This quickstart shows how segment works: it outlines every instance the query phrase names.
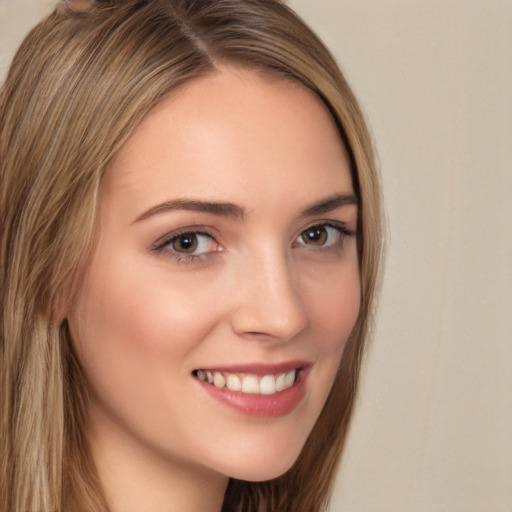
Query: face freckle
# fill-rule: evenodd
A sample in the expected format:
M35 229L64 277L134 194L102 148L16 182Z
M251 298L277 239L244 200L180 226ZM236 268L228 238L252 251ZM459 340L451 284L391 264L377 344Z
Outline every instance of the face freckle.
M101 475L115 456L141 462L131 470L143 482L147 468L165 459L167 467L250 480L266 480L284 473L296 459L322 408L333 381L343 348L359 313L360 283L355 233L357 213L348 160L335 125L321 101L303 86L246 70L227 67L191 82L162 102L142 122L108 168L101 188L100 240L68 319L74 343L91 391L90 416L90 440ZM216 389L199 370L243 381L248 374L260 381L267 374L270 392L280 375L296 370L294 385L268 396ZM309 244L304 232L314 226L318 232Z

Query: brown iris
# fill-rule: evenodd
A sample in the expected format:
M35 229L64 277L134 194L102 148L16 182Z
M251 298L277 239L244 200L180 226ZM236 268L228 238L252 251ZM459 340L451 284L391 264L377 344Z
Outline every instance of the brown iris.
M322 226L314 226L303 232L301 236L304 243L311 245L322 246L327 242L328 234L326 228Z
M175 251L183 253L193 253L197 249L198 243L197 236L192 233L184 233L175 238L172 243L172 247Z

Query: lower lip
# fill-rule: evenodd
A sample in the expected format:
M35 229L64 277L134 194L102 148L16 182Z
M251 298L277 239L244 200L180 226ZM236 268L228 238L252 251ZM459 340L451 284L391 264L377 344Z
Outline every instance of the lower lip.
M201 384L203 389L213 397L233 409L247 416L272 418L286 415L290 413L297 407L304 397L306 393L306 384L307 370L300 371L294 384L289 388L271 395L252 394L248 394L240 392L233 392L226 388L218 388L199 379L196 380Z

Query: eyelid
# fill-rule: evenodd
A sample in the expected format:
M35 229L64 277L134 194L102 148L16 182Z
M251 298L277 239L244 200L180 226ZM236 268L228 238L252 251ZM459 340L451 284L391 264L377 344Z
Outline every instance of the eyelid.
M346 222L336 220L328 219L330 220L320 220L313 222L309 224L303 229L299 232L297 236L299 236L303 233L315 227L325 227L323 226L331 227L338 230L342 233L348 236L355 236L356 232L348 227Z
M329 227L339 232L341 239L339 243L342 247L344 244L344 238L350 236L354 236L357 234L352 230L350 230L344 222L331 220L320 220L310 224L306 228L301 230L296 236L294 240L294 245L305 247L311 250L315 250L319 251L324 250L332 250L336 244L318 245L304 243L299 241L304 233L314 228L318 227L325 228Z
M176 229L157 239L150 247L151 252L160 254L164 257L180 262L185 262L198 261L210 257L219 252L222 252L222 247L213 233L211 228L204 226L188 226ZM334 250L336 245L340 245L339 250L344 246L343 241L346 236L355 236L356 232L348 228L345 222L330 219L332 220L318 220L309 224L306 228L302 229L294 238L292 243L292 247L302 246L309 249L321 251ZM204 236L208 237L221 248L221 250L207 251L196 254L176 251L169 247L172 241L185 234L192 234L198 236ZM341 238L338 242L333 244L316 246L298 242L298 239L307 231L316 227L330 227L336 230L340 233Z
M209 228L202 226L188 226L174 230L161 237L152 244L150 248L151 251L166 258L182 263L201 260L221 251L207 251L196 254L192 253L183 253L172 249L169 246L174 240L183 235L190 234L197 236L204 236L209 237L212 241L220 246L216 238Z

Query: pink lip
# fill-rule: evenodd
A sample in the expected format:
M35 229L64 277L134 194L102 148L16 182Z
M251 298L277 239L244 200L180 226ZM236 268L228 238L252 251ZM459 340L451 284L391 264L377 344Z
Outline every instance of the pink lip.
M234 392L226 388L218 388L199 379L195 379L210 396L231 408L247 416L272 418L286 415L290 413L299 405L306 393L306 383L311 365L303 363L291 366L287 363L280 365L249 365L222 367L214 370L236 373L249 373L257 375L265 375L282 373L296 369L300 369L295 383L289 388L271 395L247 394L240 392Z

